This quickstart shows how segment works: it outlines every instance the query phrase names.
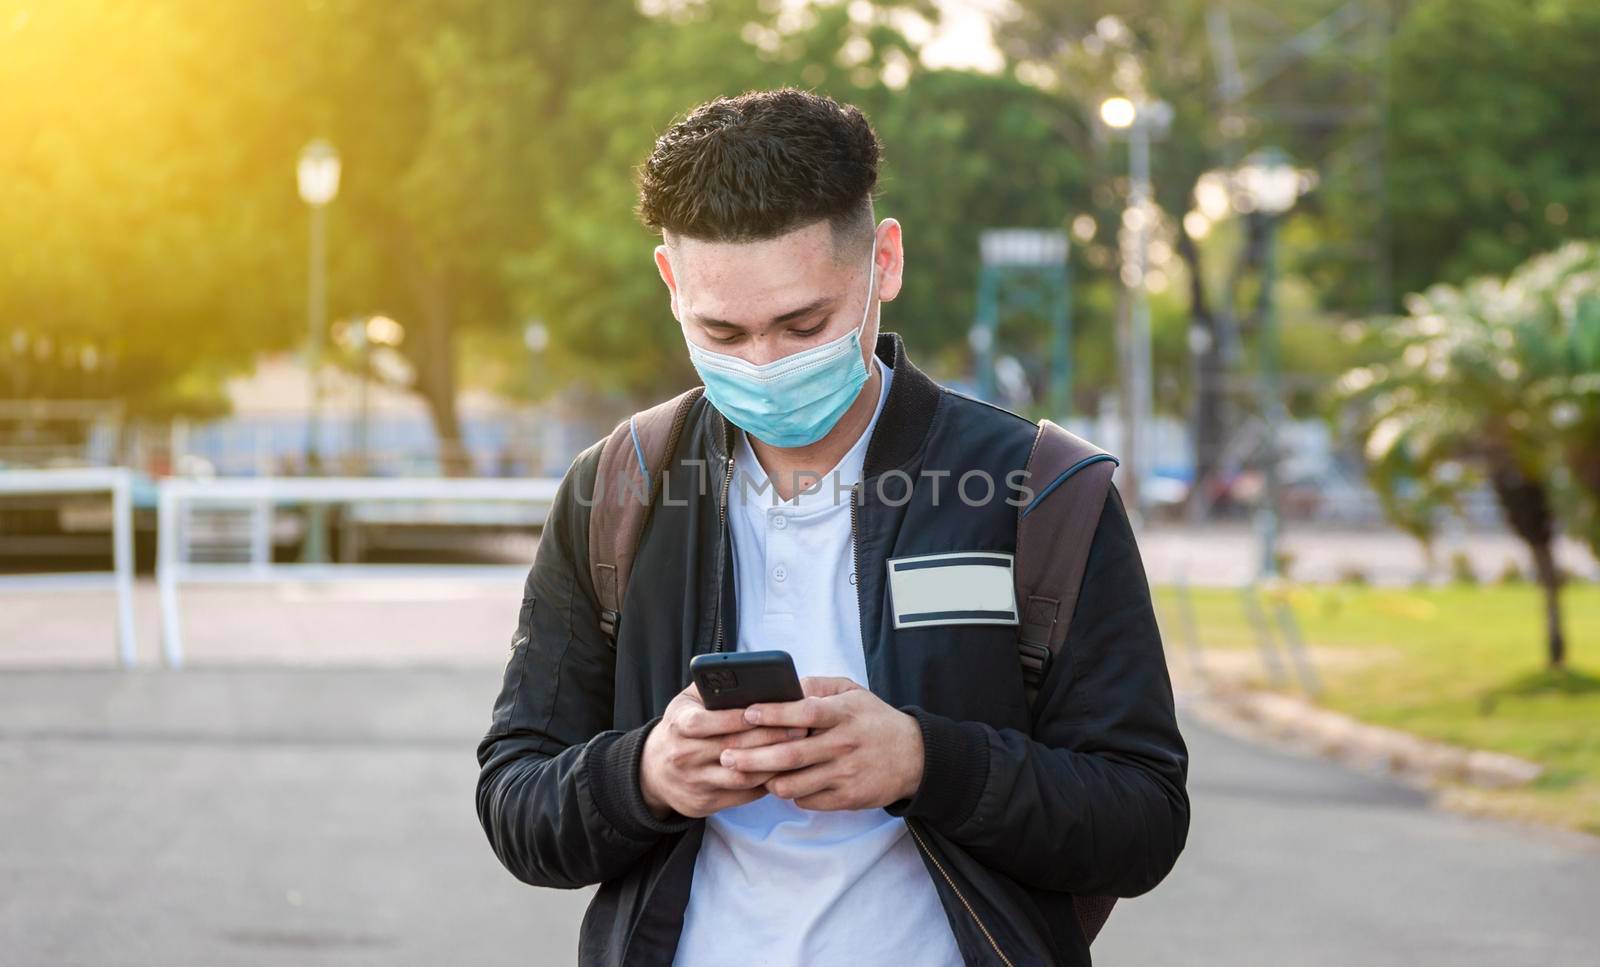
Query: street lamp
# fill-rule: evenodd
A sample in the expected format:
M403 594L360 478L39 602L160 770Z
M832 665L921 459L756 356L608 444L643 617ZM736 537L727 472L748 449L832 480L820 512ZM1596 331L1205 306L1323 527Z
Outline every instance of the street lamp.
M1278 576L1277 547L1281 524L1281 495L1279 437L1285 419L1278 358L1278 336L1274 314L1275 232L1276 222L1314 182L1310 175L1296 170L1282 151L1269 147L1249 156L1234 173L1234 204L1242 213L1258 212L1262 220L1262 261L1260 295L1260 343L1261 365L1260 404L1267 427L1264 500L1258 514L1261 547L1260 576L1266 579Z
M321 399L319 374L321 347L326 325L326 283L325 208L337 195L340 178L340 157L332 145L321 139L314 139L301 150L297 165L298 193L310 209L307 365L310 396L308 415L306 471L312 474L321 472L321 459L318 440ZM307 533L302 556L307 563L323 563L326 558L324 539L324 508L319 502L308 506Z
M1131 493L1129 502L1137 515L1143 510L1140 480L1150 472L1149 443L1153 413L1152 353L1149 310L1146 288L1149 234L1153 218L1149 149L1151 140L1164 136L1174 118L1171 106L1162 101L1133 101L1124 97L1110 97L1101 104L1100 118L1108 128L1125 134L1129 142L1130 197L1123 224L1134 234L1133 261L1124 267L1123 280L1131 296L1131 311L1127 382L1130 401L1129 412L1123 422L1123 451L1130 464L1126 482Z

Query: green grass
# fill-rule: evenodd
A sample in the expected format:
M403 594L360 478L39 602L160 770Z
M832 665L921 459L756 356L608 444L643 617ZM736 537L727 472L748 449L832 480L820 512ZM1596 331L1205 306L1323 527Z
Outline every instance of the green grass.
M1562 595L1568 658L1565 672L1546 670L1542 605L1538 588L1526 584L1416 588L1375 588L1356 585L1295 586L1285 593L1325 686L1320 703L1364 720L1468 747L1508 752L1546 765L1546 774L1529 787L1515 790L1449 789L1446 798L1465 807L1600 833L1600 645L1600 585L1571 582ZM1238 590L1194 589L1189 595L1203 651L1216 668L1230 668L1262 686L1267 676ZM1170 659L1176 666L1188 662L1187 640L1176 590L1166 586L1155 590Z

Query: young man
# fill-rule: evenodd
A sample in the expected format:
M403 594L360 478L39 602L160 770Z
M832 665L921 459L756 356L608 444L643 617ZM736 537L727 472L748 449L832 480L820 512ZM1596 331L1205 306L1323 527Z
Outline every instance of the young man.
M958 568L1014 555L1019 512L1007 485L1027 463L1037 427L1021 417L941 388L910 363L899 335L879 332L879 305L896 297L903 282L902 226L873 214L880 144L860 111L804 92L779 89L704 104L661 136L641 172L641 218L663 236L654 258L705 393L689 410L633 561L632 576L610 641L590 574L588 521L616 481L598 480L599 443L578 457L564 480L528 578L503 689L479 752L478 814L498 858L522 881L549 887L600 885L581 928L583 964L830 965L1089 964L1072 895L1132 896L1153 888L1174 865L1188 832L1187 762L1144 572L1120 498L1112 488L1100 513L1067 643L1027 706L1013 619L997 621ZM729 649L790 651L808 696L799 702L708 712L687 676L691 655ZM895 600L887 567L908 557L955 569L935 575L939 611Z

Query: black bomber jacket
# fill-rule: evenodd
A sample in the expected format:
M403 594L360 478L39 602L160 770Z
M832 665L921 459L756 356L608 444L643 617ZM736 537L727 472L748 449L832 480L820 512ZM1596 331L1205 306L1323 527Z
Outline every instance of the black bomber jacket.
M1025 467L1036 432L1033 422L939 386L909 362L899 335L884 333L874 349L895 375L868 447L853 516L858 600L869 688L918 720L924 742L924 777L915 796L884 808L904 818L938 892L959 948L968 965L1089 965L1089 950L1072 907L1073 894L1131 897L1152 889L1171 870L1188 831L1187 759L1146 577L1125 510L1113 486L1098 522L1065 648L1048 669L1034 707L1027 708L1013 625L922 623L896 629L886 562L897 558L971 551L1014 554L1018 508L1004 499L1007 477ZM600 444L581 453L565 476L528 576L504 682L478 753L477 813L497 857L516 877L530 884L564 889L600 884L581 926L579 961L587 965L668 965L675 953L705 822L656 819L643 802L638 775L644 740L670 700L687 685L689 657L737 641L731 542L725 517L734 428L703 398L693 405L637 552L614 644L602 632L588 565L587 532ZM955 499L954 486L970 470L983 470L998 485L994 498Z

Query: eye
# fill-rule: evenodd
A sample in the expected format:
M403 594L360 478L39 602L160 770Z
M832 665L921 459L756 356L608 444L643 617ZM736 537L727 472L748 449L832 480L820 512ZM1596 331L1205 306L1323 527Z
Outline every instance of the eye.
M822 330L826 325L828 319L825 318L808 327L804 328L796 328L790 329L791 333L799 337L804 338L814 335Z
M713 343L725 345L735 342L740 338L740 334L736 333L726 336L721 336L713 334L709 334L709 338Z

